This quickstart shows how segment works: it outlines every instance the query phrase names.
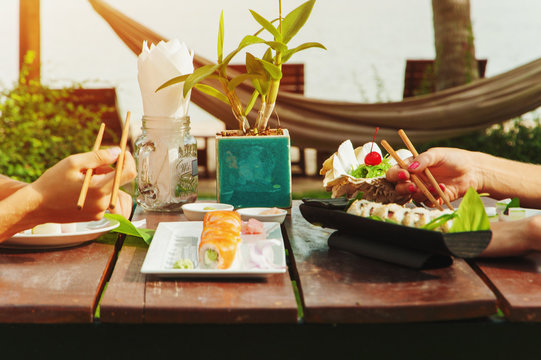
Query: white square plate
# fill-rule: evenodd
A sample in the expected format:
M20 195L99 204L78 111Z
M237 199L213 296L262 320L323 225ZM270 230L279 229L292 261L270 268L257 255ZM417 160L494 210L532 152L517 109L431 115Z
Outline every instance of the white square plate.
M203 225L202 221L192 221L190 222L160 222L148 250L141 269L141 273L155 275L161 277L183 277L190 278L199 277L208 278L212 277L227 278L262 277L271 274L282 273L286 271L285 249L279 223L272 222L264 223L264 227L267 239L277 239L271 247L273 252L272 267L266 268L259 268L251 267L245 259L251 245L255 240L256 235L242 235L242 241L237 252L237 257L230 269L201 269L197 267L193 269L174 269L173 264L180 258L190 257L197 261L197 250ZM187 242L192 244L187 246Z

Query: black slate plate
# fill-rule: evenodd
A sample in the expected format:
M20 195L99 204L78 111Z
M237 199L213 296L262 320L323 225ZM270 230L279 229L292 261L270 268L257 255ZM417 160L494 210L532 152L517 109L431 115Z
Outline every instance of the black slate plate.
M305 219L311 223L338 230L341 234L344 233L354 237L362 238L364 242L371 242L379 244L384 244L394 247L415 250L428 254L436 254L446 256L452 256L464 258L473 258L479 256L488 245L492 235L491 231L484 231L453 233L445 233L414 228L380 221L349 214L344 211L349 201L342 199L333 199L327 200L313 199L304 199L300 207L301 213Z

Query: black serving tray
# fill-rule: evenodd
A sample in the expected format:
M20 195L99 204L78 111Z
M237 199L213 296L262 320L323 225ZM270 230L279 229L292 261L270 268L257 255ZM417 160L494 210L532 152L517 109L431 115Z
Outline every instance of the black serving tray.
M344 199L304 199L300 207L301 213L305 219L311 223L338 230L329 238L329 246L351 251L352 247L363 248L354 252L360 253L383 260L398 263L405 256L394 256L400 252L422 254L425 262L431 262L435 259L444 260L437 263L444 264L449 262L440 256L450 256L464 258L473 258L479 256L488 245L492 235L491 231L483 231L452 233L444 233L405 226L371 219L346 213L345 210L349 202ZM408 265L408 261L403 265L413 267L427 267L420 258ZM358 245L353 242L355 238L364 245ZM440 255L435 257L431 255Z

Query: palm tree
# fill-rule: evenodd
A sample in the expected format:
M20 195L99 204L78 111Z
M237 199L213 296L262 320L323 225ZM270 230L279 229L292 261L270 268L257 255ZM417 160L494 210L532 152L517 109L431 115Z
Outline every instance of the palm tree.
M435 66L436 90L441 90L470 82L479 78L478 68L475 53L474 38L470 15L470 0L432 0L434 34L435 40L436 57Z

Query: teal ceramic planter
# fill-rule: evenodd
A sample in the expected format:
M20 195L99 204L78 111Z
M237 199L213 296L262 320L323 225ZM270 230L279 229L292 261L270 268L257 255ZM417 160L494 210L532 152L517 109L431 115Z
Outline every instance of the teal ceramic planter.
M284 129L284 135L254 136L224 136L218 135L216 139L217 161L217 198L219 202L230 204L236 208L253 207L274 207L287 208L291 207L291 175L290 142L289 133Z

